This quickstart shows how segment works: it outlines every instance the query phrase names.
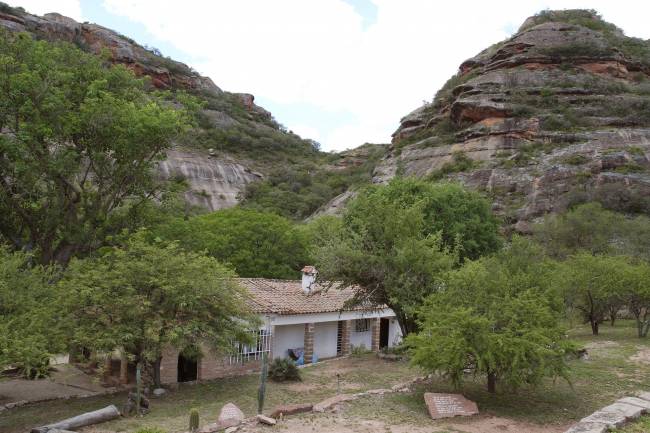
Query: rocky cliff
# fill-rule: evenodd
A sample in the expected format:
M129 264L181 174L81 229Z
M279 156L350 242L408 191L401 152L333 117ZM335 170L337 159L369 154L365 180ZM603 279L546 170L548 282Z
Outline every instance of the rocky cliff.
M402 118L400 128L394 133L390 152L375 171L374 182L384 182L399 173L435 179L456 179L473 188L484 191L494 198L494 209L519 231L527 231L531 221L548 212L561 211L574 202L597 200L622 211L650 211L650 42L627 37L614 25L604 22L594 11L572 10L568 11L546 11L528 19L512 37L489 48L461 64L458 73L447 82L432 101Z
M235 205L238 196L250 182L260 180L269 160L277 160L282 150L295 153L312 153L311 145L296 135L284 131L268 111L256 105L252 94L235 94L223 91L209 78L201 75L186 65L163 56L157 49L143 47L128 37L96 24L82 23L56 13L50 13L41 17L30 14L19 8L12 8L0 2L0 28L13 32L29 32L37 38L55 42L63 41L74 44L85 51L97 54L107 52L112 62L123 65L132 70L136 75L149 77L152 86L159 89L184 90L204 101L207 107L201 114L201 127L179 140L178 148L168 152L167 159L159 165L161 177L184 177L190 188L185 195L189 202L214 210Z

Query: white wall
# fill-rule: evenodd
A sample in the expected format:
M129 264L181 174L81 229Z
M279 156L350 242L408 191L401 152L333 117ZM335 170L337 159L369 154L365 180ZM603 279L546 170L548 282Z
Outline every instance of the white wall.
M351 324L350 343L352 347L358 347L364 345L366 349L370 350L371 348L372 340L371 323L369 323L368 331L360 332L356 332L356 321L353 320Z
M401 329L398 322L395 318L391 318L389 325L389 339L388 343L390 347L398 345L402 338L402 334Z
M337 345L338 321L332 322L320 322L315 324L314 339L314 352L318 359L333 357L337 356Z
M304 347L304 332L305 324L295 325L275 326L273 338L273 346L272 350L274 358L286 358L288 355L287 350L291 348L300 348Z

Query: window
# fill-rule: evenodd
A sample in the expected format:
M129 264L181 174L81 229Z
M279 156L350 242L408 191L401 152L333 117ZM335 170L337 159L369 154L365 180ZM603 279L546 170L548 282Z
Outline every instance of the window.
M264 353L270 353L271 349L271 339L272 335L270 330L262 329L257 331L253 331L253 338L254 340L252 344L245 344L238 342L234 342L234 354L229 357L230 364L238 364L253 360L257 360L261 359Z
M369 320L367 319L358 319L356 320L355 321L355 332L367 332L369 329Z

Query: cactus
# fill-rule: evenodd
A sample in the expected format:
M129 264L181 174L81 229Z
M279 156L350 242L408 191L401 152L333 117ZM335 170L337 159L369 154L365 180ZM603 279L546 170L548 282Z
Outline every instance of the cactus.
M258 391L258 415L263 413L265 394L266 386L266 381L268 373L268 356L266 352L262 355L262 362L260 378L260 383Z
M194 408L190 410L189 421L189 431L193 433L199 430L199 414L198 409Z

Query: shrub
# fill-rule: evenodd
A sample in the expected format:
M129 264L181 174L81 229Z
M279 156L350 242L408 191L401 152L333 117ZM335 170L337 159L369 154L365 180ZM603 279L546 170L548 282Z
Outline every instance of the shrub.
M567 164L574 165L580 165L584 164L589 160L584 155L574 154L564 158L563 162Z
M366 344L362 344L358 346L352 346L351 350L351 354L354 356L361 356L370 352L372 352L364 345Z
M300 381L302 380L300 372L294 361L288 358L275 358L269 366L268 377L277 382L292 381Z

